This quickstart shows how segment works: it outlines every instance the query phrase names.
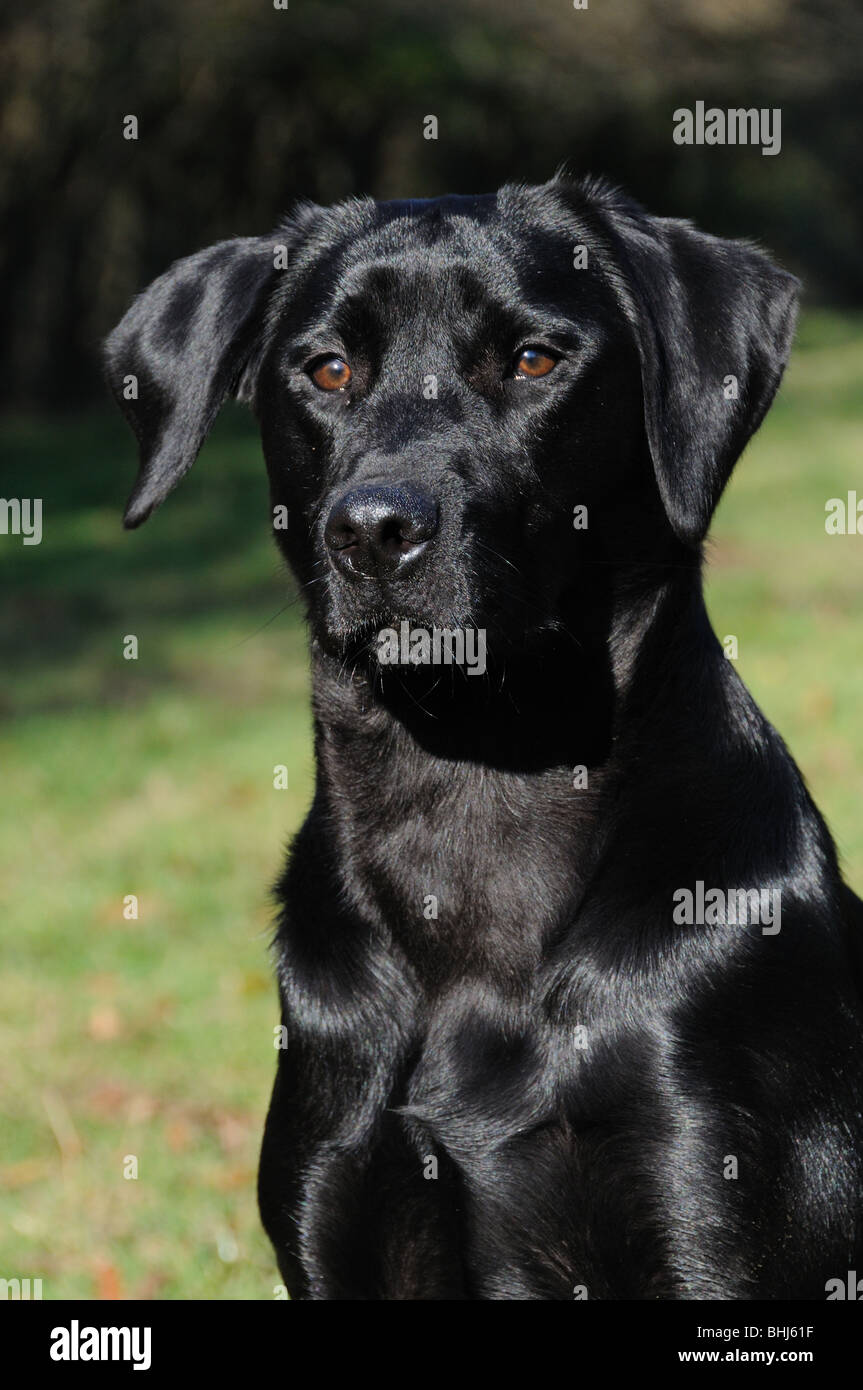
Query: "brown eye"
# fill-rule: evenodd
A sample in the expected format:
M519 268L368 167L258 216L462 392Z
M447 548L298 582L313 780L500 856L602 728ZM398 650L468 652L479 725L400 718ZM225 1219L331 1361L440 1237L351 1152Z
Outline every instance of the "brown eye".
M516 361L515 370L517 376L534 378L544 376L551 372L559 360L538 348L526 348L519 355Z
M311 379L321 390L332 391L345 390L352 380L352 372L347 362L337 356L331 356L320 361L311 372Z

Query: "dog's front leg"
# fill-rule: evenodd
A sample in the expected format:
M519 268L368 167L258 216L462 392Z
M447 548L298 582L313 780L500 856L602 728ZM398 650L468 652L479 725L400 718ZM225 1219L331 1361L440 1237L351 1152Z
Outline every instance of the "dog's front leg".
M416 1046L418 1001L411 973L394 946L344 908L323 872L315 873L316 855L303 853L311 833L306 826L281 887L285 907L278 939L283 1041L262 1149L259 1188L262 1217L293 1299L461 1299L466 1297L461 1261L456 1184L449 1163L412 1120L398 1114Z
M382 1117L373 1134L356 1146L347 1142L327 1141L303 1144L301 1113L287 1104L284 1074L277 1080L265 1134L260 1173L260 1199L264 1223L275 1248L283 1277L293 1299L356 1300L459 1300L467 1298L459 1249L457 1201L451 1173L423 1154L398 1117L391 1113Z

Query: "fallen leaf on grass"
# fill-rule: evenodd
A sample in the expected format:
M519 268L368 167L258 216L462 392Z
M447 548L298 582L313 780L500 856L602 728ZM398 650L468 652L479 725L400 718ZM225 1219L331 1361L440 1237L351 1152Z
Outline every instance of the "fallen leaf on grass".
M95 1274L96 1296L99 1300L106 1301L122 1300L123 1296L121 1276L115 1266L106 1261L97 1261Z
M88 1031L90 1036L94 1041L103 1042L116 1040L120 1035L122 1030L121 1018L118 1010L109 1004L95 1006L91 1011L88 1023Z
M192 1138L192 1127L183 1117L175 1117L167 1122L165 1128L166 1142L172 1153L183 1153L189 1148Z
M4 1167L0 1170L0 1187L11 1190L32 1183L50 1175L54 1170L54 1166L49 1160L39 1157L32 1157Z

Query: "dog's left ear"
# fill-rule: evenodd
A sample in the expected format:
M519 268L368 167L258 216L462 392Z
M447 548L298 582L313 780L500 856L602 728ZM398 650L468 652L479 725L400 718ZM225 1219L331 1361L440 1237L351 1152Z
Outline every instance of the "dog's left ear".
M222 242L178 262L140 294L105 344L106 374L116 400L134 430L140 446L139 474L123 518L130 529L144 521L190 468L224 400L238 390L261 331L264 310L275 274L273 238L239 238Z
M676 535L688 545L697 545L703 538L737 458L762 421L776 393L788 358L796 321L799 282L750 245L704 235L685 222L648 216L633 204L617 204L612 197L600 209L613 265L612 277L618 298L634 329L641 365L646 431L662 501Z

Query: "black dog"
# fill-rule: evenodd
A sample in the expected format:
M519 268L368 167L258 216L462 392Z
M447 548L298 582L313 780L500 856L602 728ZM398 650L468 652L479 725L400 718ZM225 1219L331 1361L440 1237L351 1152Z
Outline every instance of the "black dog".
M290 513L277 537L307 599L314 678L318 790L279 887L278 972L286 1030L259 1173L262 1215L293 1297L318 1299L824 1299L863 1266L863 908L841 881L832 841L783 743L755 706L710 629L701 593L701 542L733 464L772 402L790 349L798 284L757 251L651 215L601 184L556 182L487 196L302 209L272 237L227 241L175 265L139 298L108 341L109 380L141 443L141 468L125 523L142 523L191 465L224 398L233 392L253 403L260 420L274 506Z

